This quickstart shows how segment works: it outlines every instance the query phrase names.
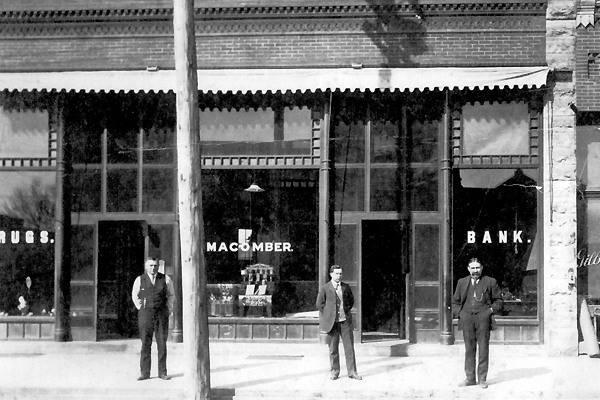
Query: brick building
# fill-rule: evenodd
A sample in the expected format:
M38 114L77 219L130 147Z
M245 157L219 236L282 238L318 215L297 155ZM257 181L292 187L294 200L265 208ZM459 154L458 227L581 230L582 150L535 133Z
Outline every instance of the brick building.
M575 102L575 33L577 24L589 10L572 2L524 0L511 2L483 1L304 0L208 1L197 3L196 20L206 257L211 309L210 326L213 339L317 340L318 334L314 305L318 284L326 279L329 264L339 263L358 300L355 309L358 341L401 339L416 343L451 344L460 339L448 307L455 282L466 273L467 260L477 256L501 285L506 306L491 340L495 343L543 344L551 354L578 354L577 286L570 284L577 274L577 204ZM128 292L147 255L160 258L180 289L176 170L172 3L165 0L96 2L69 0L39 2L10 0L0 3L0 74L3 146L0 150L4 233L52 238L55 265L35 261L41 239L20 247L6 239L2 298L0 324L6 337L90 340L135 336L135 315ZM30 275L43 293L54 292L56 315L16 316L15 289ZM578 47L578 67L584 65L593 81L594 49L584 56ZM172 339L181 340L181 313L175 312ZM52 230L41 222L47 213L57 222ZM593 37L589 24L576 32ZM593 110L593 92L589 92L589 108ZM39 314L51 306L38 304Z

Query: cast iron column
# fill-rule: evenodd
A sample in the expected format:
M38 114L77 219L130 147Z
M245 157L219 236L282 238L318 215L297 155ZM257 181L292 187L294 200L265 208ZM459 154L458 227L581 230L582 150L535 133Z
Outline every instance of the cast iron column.
M175 291L175 296L176 298L172 317L173 319L172 342L179 343L183 343L182 304L182 272L180 260L181 259L179 229L179 220L175 225L176 229L173 236L173 247L176 253L173 261L174 265L174 270L173 283Z
M441 330L441 343L448 345L454 344L454 338L452 324L452 306L451 302L453 289L452 268L452 160L451 147L452 143L450 137L453 131L451 126L452 120L450 116L449 106L448 91L446 91L445 108L443 118L443 135L441 143L442 153L441 163L442 197L441 255L442 275L442 295Z
M64 99L62 96L55 99L51 112L51 132L56 133L56 192L55 215L55 283L54 287L55 297L55 325L54 340L58 342L71 341L70 320L71 287L70 289L71 272L70 257L71 232L70 181L71 162L68 153L68 135L64 122Z

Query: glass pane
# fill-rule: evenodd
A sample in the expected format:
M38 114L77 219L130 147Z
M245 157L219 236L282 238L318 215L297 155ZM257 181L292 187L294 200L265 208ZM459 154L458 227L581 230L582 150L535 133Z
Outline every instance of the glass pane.
M528 155L530 150L529 145L529 120L528 105L522 102L500 103L467 104L463 106L463 155Z
M122 131L118 130L114 131L108 131L107 149L108 164L116 163L127 164L133 164L137 163L138 155L138 143L139 131L135 129L128 131Z
M371 211L395 211L399 210L399 203L400 199L398 198L399 186L397 174L399 173L398 168L376 168L372 167L371 170L370 193Z
M438 211L438 170L434 168L414 168L412 174L413 174L411 183L412 205L412 211Z
M71 262L72 280L76 281L81 280L93 281L95 279L94 258L94 226L90 225L73 225L71 233Z
M96 297L94 285L90 284L71 284L71 308L94 308L94 302Z
M168 275L173 276L174 272L173 259L174 261L173 235L173 225L151 225L149 228L149 243L148 256L158 258L156 259L164 261L164 269L161 264L159 272L168 274Z
M336 232L334 240L335 250L334 260L336 264L342 266L343 270L343 280L353 282L357 280L356 261L356 253L357 241L356 237L357 233L357 225L342 225L340 226L336 226Z
M598 227L600 223L600 200L595 198L587 198L586 209L581 217L581 224L584 231L583 235L585 239L579 245L578 259L577 282L578 294L588 296L592 299L600 299L600 231Z
M365 159L365 124L362 122L352 122L346 123L341 121L335 126L334 139L334 144L335 164L342 165L348 163L363 163Z
M76 101L70 101L66 102L65 117L65 127L66 135L71 144L72 158L74 164L100 164L102 160L102 135L105 129L104 122L104 118L98 110L98 104L92 104L90 97L81 98L79 96Z
M416 281L439 281L439 225L431 225L417 224L414 229L415 260L414 271Z
M415 286L414 289L415 308L420 309L437 309L439 306L439 286Z
M422 329L439 329L439 313L429 312L415 312L415 328L419 330ZM439 339L439 334L437 331L436 334L437 338Z
M157 96L152 107L147 107L141 111L144 111L143 120L143 162L155 164L167 164L175 162L176 145L176 113L174 96Z
M223 155L263 155L276 154L274 138L275 126L275 114L271 108L265 110L261 109L255 110L211 110L207 109L200 112L200 136L202 144L202 155L206 156Z
M73 212L97 212L101 211L101 169L82 169L74 168L71 181L72 187L71 196L72 208Z
M44 110L6 110L0 107L0 158L49 158L49 129L48 112Z
M114 169L107 172L107 212L133 212L137 211L137 169Z
M172 212L174 209L174 198L176 190L175 185L175 173L173 169L166 169L144 168L143 175L142 208L144 212Z
M211 292L211 313L226 315L233 313L240 316L284 316L313 310L318 288L318 170L264 170L258 171L236 170L202 170L205 235L207 244L205 255L207 268L208 282L213 285L236 285L232 287L215 287ZM245 190L252 182L262 188L263 192L249 192ZM248 243L245 237L239 238L237 233L241 230L248 234ZM264 294L255 293L264 282ZM250 251L240 251L243 244L250 246ZM226 302L235 299L234 305ZM252 295L246 295L248 289Z
M54 295L54 218L56 193L53 172L0 172L1 199L0 204L0 260L0 313L6 313L10 315L39 315L50 312L53 307Z
M470 170L465 176L482 172L485 176L480 179L469 177L463 180L471 186L456 185L454 195L454 275L455 284L459 278L468 275L467 266L471 257L477 257L482 263L485 273L496 279L501 288L504 301L504 317L537 317L537 298L538 272L541 266L537 219L537 181L530 177L536 175L537 170L531 169L526 172L517 168L509 178L505 176L506 170ZM464 171L460 170L461 178ZM493 177L496 172L499 176Z
M577 125L577 144L576 148L578 172L577 174L586 190L600 190L600 137L598 134L600 129L600 125L584 126Z
M414 121L411 126L411 134L412 144L411 161L415 162L434 163L438 161L438 134L440 127L440 121Z
M370 125L370 133L371 151L370 155L371 159L371 163L394 163L398 162L398 156L397 152L398 148L399 130L397 123L389 122L378 122L372 121Z
M363 168L349 168L345 169L339 167L334 171L335 175L335 211L364 211L364 178L365 174Z
M302 108L294 107L293 109L285 108L283 114L283 131L282 150L276 154L292 155L301 154L311 154L311 148L312 126L311 110L307 108Z

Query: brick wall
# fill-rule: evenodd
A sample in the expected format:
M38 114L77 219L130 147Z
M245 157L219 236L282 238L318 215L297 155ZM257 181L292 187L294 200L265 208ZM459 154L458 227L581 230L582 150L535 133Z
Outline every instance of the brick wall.
M595 27L579 28L577 30L576 61L576 74L577 106L579 111L600 111L600 27L597 23Z
M352 63L362 63L365 67L388 66L496 66L541 65L545 64L545 21L543 16L511 15L507 14L498 16L450 16L419 19L414 17L398 16L384 23L376 18L353 17L333 19L321 18L304 19L228 20L211 20L198 23L197 55L199 68L324 67L346 66ZM132 23L99 23L81 24L71 23L60 26L49 24L17 24L0 26L0 71L92 70L103 69L115 70L140 69L156 65L164 69L174 68L172 27L169 20Z

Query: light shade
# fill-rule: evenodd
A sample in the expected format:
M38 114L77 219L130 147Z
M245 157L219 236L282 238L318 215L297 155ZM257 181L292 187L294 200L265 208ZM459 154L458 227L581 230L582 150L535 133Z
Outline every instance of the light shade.
M257 184L253 183L247 188L243 190L254 193L260 192L264 192L264 189L260 188Z

